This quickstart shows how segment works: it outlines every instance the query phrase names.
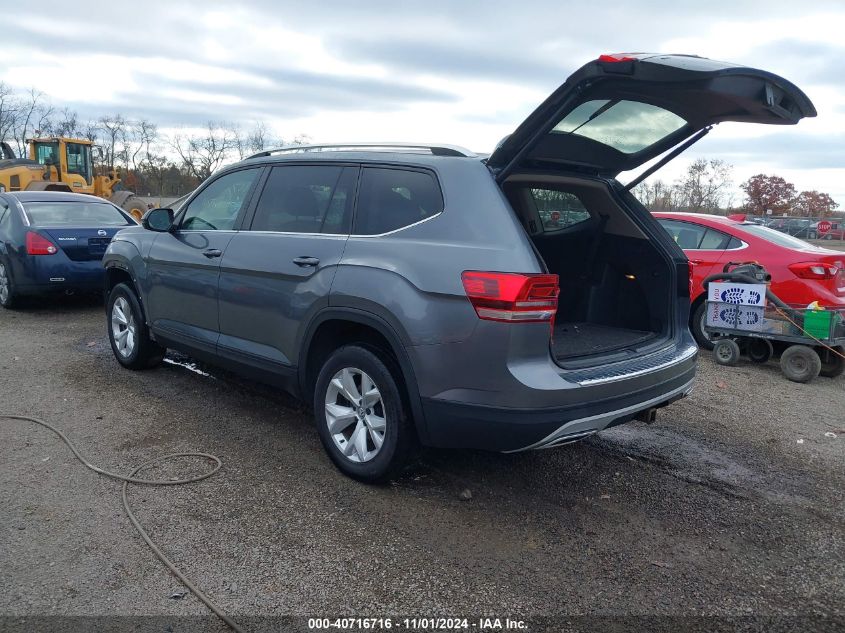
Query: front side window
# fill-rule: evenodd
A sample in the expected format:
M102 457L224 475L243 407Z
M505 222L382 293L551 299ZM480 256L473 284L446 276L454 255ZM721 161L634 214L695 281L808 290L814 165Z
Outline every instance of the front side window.
M251 227L253 231L337 234L348 234L351 221L352 205L357 169L323 165L308 166L292 165L273 168L262 191Z
M571 193L563 191L549 189L531 188L530 193L545 231L556 231L589 220L591 216L579 198Z
M354 232L359 235L375 235L390 232L416 223L433 216L443 211L443 200L441 191L435 176L429 172L400 169L367 167L363 169Z
M73 174L77 174L83 177L88 184L92 183L91 165L91 153L90 146L77 143L66 143L66 152L67 172Z
M79 228L95 228L105 226L127 226L135 223L130 221L113 205L102 202L93 202L60 201L56 202L24 202L23 206L30 223L35 226L52 227L72 226Z
M219 177L201 191L189 204L181 223L181 230L232 230L240 212L246 203L250 192L261 169L254 168L231 172Z
M636 153L654 144L682 128L687 123L684 119L665 109L642 102L623 100L590 100L579 105L565 116L552 130L552 134L570 134L585 137L611 147L626 154Z

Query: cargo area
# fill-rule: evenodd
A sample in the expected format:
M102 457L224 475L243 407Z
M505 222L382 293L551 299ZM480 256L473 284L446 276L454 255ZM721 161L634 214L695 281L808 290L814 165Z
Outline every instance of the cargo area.
M560 276L560 293L551 346L552 355L560 365L599 363L610 355L634 356L654 348L669 337L673 303L676 299L672 282L672 269L669 260L615 199L604 183L561 177L514 176L504 183L503 190L549 271Z

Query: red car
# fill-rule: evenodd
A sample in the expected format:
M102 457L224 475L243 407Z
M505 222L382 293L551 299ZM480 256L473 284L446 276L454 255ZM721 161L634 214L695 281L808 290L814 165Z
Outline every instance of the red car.
M713 273L721 272L726 263L756 261L765 267L772 276L771 291L785 302L803 307L817 300L822 306L845 308L845 252L818 247L797 238L745 220L712 215L685 213L660 213L653 214L688 256L691 265L692 283L690 328L700 346L710 349L712 345L704 332L705 306L704 278Z

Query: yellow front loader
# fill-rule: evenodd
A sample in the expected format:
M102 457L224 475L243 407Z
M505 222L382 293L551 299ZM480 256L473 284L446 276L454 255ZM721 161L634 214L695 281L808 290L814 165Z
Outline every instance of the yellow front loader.
M90 140L54 137L28 140L29 158L17 158L9 145L4 142L0 143L0 191L60 191L82 193L102 197L123 208L139 221L148 208L133 192L116 188L120 181L113 169L95 175L92 156L93 145Z

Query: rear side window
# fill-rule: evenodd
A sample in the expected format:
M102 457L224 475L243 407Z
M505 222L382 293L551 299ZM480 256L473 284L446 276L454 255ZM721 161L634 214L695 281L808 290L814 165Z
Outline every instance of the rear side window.
M530 193L542 223L544 231L548 232L563 229L590 219L590 215L579 198L572 193L556 190L547 189L531 188Z
M309 233L348 234L357 169L334 166L294 166L275 166L270 173L259 200L251 227L253 231Z
M729 235L715 229L687 222L662 219L657 220L683 250L724 250L741 246L741 242Z
M368 168L363 168L354 233L360 235L375 235L389 232L408 226L435 215L443 211L443 200L440 188L434 175L428 172L386 168Z
M685 222L661 219L659 222L667 231L681 249L686 250L697 249L703 238L706 231L705 227Z

